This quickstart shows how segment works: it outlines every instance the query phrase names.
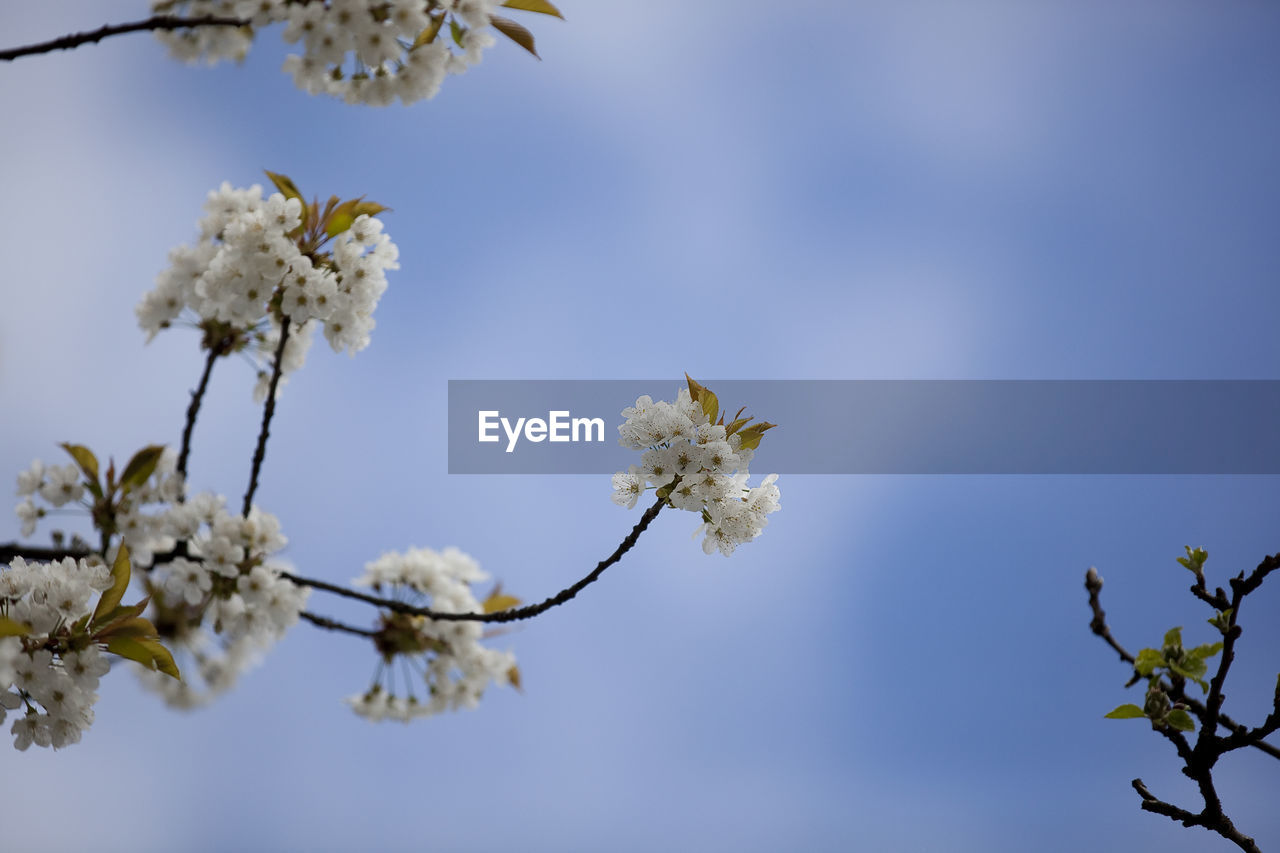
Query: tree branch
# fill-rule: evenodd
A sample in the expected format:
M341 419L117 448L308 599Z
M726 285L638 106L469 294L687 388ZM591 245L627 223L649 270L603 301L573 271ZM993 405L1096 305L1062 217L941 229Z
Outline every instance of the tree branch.
M1141 779L1133 780L1132 785L1141 797L1143 810L1164 815L1188 827L1199 826L1216 833L1249 853L1261 853L1255 841L1238 830L1224 811L1212 777L1212 769L1224 753L1243 746L1253 746L1275 757L1280 757L1280 749L1264 742L1263 738L1280 728L1280 679L1277 684L1271 712L1261 726L1251 730L1222 714L1225 681L1234 659L1234 646L1242 632L1237 620L1243 599L1260 585L1268 574L1280 567L1280 555L1266 557L1246 579L1243 571L1230 580L1231 598L1220 587L1211 594L1207 591L1203 575L1199 574L1189 591L1221 613L1229 610L1218 666L1209 684L1208 694L1203 704L1185 695L1185 679L1171 673L1168 695L1182 706L1188 708L1200 719L1200 727L1193 747L1184 734L1168 725L1157 725L1158 732L1172 742L1184 764L1182 773L1197 784L1204 806L1197 814L1160 800L1149 791ZM1085 584L1093 617L1089 628L1120 654L1122 660L1132 665L1136 660L1115 641L1106 623L1099 596L1103 584L1094 569L1088 569ZM1220 723L1232 733L1221 738L1215 733Z
M287 315L281 318L281 334L275 353L270 382L265 402L263 419L254 455L252 460L251 475L243 503L241 516L248 518L252 507L252 500L258 486L258 480L262 464L265 458L266 446L269 435L270 423L274 415L276 394L282 370L283 353L289 336L290 320Z
M206 392L213 367L216 360L222 353L220 347L210 347L201 378L196 390L191 393L191 401L187 410L185 423L182 435L181 447L176 469L185 481L193 431L202 402L203 397Z
M1089 594L1089 604L1093 614L1090 624L1090 628L1093 633L1100 637L1118 653L1122 661L1132 665L1136 663L1135 657L1118 644L1106 623L1105 614L1100 604L1100 592L1104 582L1093 567L1087 570L1085 586Z
M96 30L65 35L45 42L8 49L0 50L0 61L11 61L20 57L47 53L59 50L72 49L85 44L98 42L107 37L141 31L157 31L185 29L200 26L220 26L245 27L250 25L250 21L237 18L211 15L189 18L167 15L158 15L144 20L118 25L105 25Z
M0 544L0 565L7 566L14 559L19 557L36 562L49 562L58 561L68 557L75 559L87 557L97 552L87 548L50 547L33 546L15 542Z
M351 634L366 638L375 639L379 636L379 632L375 630L356 627L344 624L333 619L315 614L308 611L302 611L298 614L302 619L322 629Z
M639 521L611 555L597 564L594 570L574 584L537 604L490 613L448 613L413 606L403 602L371 595L326 582L281 571L281 576L297 584L388 609L396 612L427 617L439 621L468 621L501 623L525 620L538 615L573 598L584 588L594 582L611 566L617 563L636 543L640 536L658 514L665 503L665 498L660 498L644 513Z
M397 612L420 616L439 621L471 621L491 623L501 623L526 620L573 599L582 590L597 580L609 568L621 560L657 516L666 502L666 498L660 498L646 510L627 536L610 555L579 581L537 604L490 613L459 613L441 612L365 593L335 584L282 571L280 576L294 583ZM43 561L86 556L91 552L81 549L45 548L8 543L0 546L0 561L7 562L17 556ZM184 541L174 551L156 555L155 564L161 563L185 553ZM318 626L324 618L303 614L304 618ZM327 620L331 623L322 626L343 631L345 627ZM358 633L361 629L355 629L347 633Z
M1205 813L1195 814L1158 799L1147 788L1141 779L1134 779L1131 784L1142 798L1141 808L1152 813L1164 815L1189 827L1199 826L1217 833L1249 853L1262 853L1252 838L1241 833L1224 814L1209 817Z

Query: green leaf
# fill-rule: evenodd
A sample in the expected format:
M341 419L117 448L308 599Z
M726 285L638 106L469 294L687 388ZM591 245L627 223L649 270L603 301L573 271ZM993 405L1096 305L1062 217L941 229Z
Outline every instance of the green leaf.
M700 400L701 395L705 389L702 385L694 380L686 373L686 378L690 394L692 400L696 402Z
M141 449L132 457L122 473L120 483L123 490L127 492L140 487L151 477L165 449L163 445L150 445Z
M335 237L349 229L353 223L355 218L353 210L359 200L350 200L336 206L327 218L326 233L331 237Z
M1171 629L1164 635L1163 644L1166 647L1171 647L1181 648L1182 644L1180 631L1182 627L1176 627Z
M121 636L111 638L107 644L108 651L141 664L154 671L159 671L181 681L181 676L169 650L159 640Z
M1110 712L1105 715L1105 718L1118 719L1129 719L1146 717L1142 708L1133 704L1122 704Z
M1207 671L1207 666L1203 660L1188 657L1184 657L1181 661L1169 661L1169 667L1172 672L1194 681L1203 687L1207 687L1202 678Z
M97 631L108 631L115 622L132 618L141 615L146 609L150 599L149 595L136 604L127 606L117 606L100 615L95 613L93 621Z
M450 23L451 35L454 42L457 46L461 47L463 46L462 37L465 30L458 22L455 18L451 18Z
M491 15L489 20L492 26L535 57L540 59L536 50L534 37L530 30L518 23L503 17Z
M111 570L113 581L112 586L102 593L94 612L94 619L115 609L119 604L130 583L130 567L129 548L122 542Z
M391 209L373 201L359 201L353 207L351 212L355 218L364 215L371 217L377 216L380 213Z
M1212 617L1207 620L1209 624L1218 629L1221 633L1226 634L1230 627L1230 618L1234 608L1229 608L1225 610L1217 613Z
M418 34L413 43L410 49L411 51L423 45L434 42L444 21L444 15L437 16L432 16L431 23Z
M300 191L289 177L285 175L264 170L265 173L279 192L287 198L285 199L296 198L306 207L306 203Z
M0 637L23 636L31 633L32 627L24 623L18 621L6 616L0 615Z
M334 208L328 216L326 232L330 237L334 237L348 230L359 216L366 215L371 217L390 209L378 203L359 199L353 199L342 203Z
M506 0L501 5L504 7L525 11L534 12L557 17L563 20L564 16L556 7L546 0Z
M1166 661L1161 653L1153 649L1144 649L1139 652L1135 665L1135 669L1141 676L1149 676L1156 668L1167 665Z
M149 638L158 638L158 632L154 625L147 619L136 616L116 621L98 632L97 636L101 639L116 637Z
M1185 710L1179 709L1171 710L1165 718L1165 722L1177 730L1189 732L1195 730L1195 724L1191 717Z
M502 593L500 587L497 588L487 597L482 606L483 612L489 614L507 610L517 606L521 603L521 599L508 595Z
M1203 574L1203 567L1208 555L1203 549L1197 548L1193 550L1190 546L1184 546L1187 556L1176 558L1178 562L1199 577Z
M1192 649L1188 654L1192 657L1201 660L1217 655L1223 648L1223 643L1218 642L1210 644L1203 644Z
M96 457L89 448L64 442L59 444L75 461L88 480L96 483L99 478L99 464Z
M740 441L740 449L749 449L753 450L758 448L762 439L764 432L777 426L776 424L765 422L761 422L744 428L739 431Z

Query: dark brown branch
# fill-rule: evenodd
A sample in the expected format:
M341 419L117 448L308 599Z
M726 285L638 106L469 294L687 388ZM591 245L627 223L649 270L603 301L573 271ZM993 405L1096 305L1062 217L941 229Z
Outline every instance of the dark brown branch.
M1255 748L1275 758L1280 759L1280 748L1261 740L1270 734L1280 730L1280 683L1278 685L1274 711L1260 727L1251 730L1246 726L1237 722L1224 713L1219 712L1218 719L1220 724L1233 733L1222 740L1222 751L1226 752L1247 745ZM1203 724L1208 712L1203 703L1192 697L1179 697Z
M1243 572L1238 579L1231 579L1233 591L1227 629L1224 633L1223 644L1217 670L1210 681L1208 694L1205 701L1206 717L1200 730L1195 749L1198 758L1202 761L1217 747L1216 731L1219 717L1224 699L1223 688L1227 674L1234 659L1234 645L1242 632L1237 622L1243 597L1242 588ZM1214 751L1213 760L1221 753Z
M258 486L258 480L262 464L265 458L266 446L269 435L270 424L274 414L276 394L282 371L283 353L289 337L290 321L288 315L281 318L281 335L274 356L274 361L268 390L265 402L263 419L254 455L252 460L251 475L243 503L241 516L248 518L252 507L252 500Z
M1260 586L1266 576L1272 572L1280 569L1280 552L1264 558L1254 570L1247 579L1243 580L1240 587L1240 595L1247 595ZM1235 585L1233 581L1233 589Z
M1100 637L1118 653L1122 661L1132 665L1136 663L1136 659L1115 640L1106 623L1105 614L1100 604L1100 592L1104 582L1093 567L1087 570L1085 586L1089 594L1089 603L1093 616L1090 623L1090 628L1093 633Z
M1199 826L1214 832L1231 841L1248 853L1261 853L1260 849L1252 838L1241 833L1224 814L1209 815L1204 812L1195 814L1158 799L1147 788L1141 779L1134 779L1131 784L1143 800L1141 809L1169 817L1187 827Z
M618 562L636 543L640 536L658 514L665 503L665 498L660 498L644 513L639 521L611 555L597 565L593 571L571 586L537 604L491 613L447 613L413 606L403 602L367 594L326 582L284 572L280 575L298 584L389 609L396 612L422 616L439 621L471 621L501 623L529 619L572 599L584 588L597 580L605 570Z
M302 619L322 629L335 631L373 639L378 637L379 632L375 630L356 627L344 624L333 619L305 611L301 611L299 615Z
M1185 679L1175 674L1171 675L1167 695L1181 707L1185 707L1200 719L1200 727L1193 747L1183 733L1167 725L1157 725L1157 731L1173 743L1184 764L1182 772L1197 784L1204 806L1197 814L1160 800L1149 791L1140 779L1133 780L1132 785L1142 798L1142 809L1164 815L1188 827L1199 826L1216 833L1246 851L1259 852L1255 841L1238 830L1224 811L1212 777L1212 770L1219 758L1227 752L1244 746L1253 746L1274 757L1280 757L1280 750L1262 740L1280 727L1280 681L1276 687L1272 711L1260 727L1249 729L1222 714L1225 681L1234 659L1234 647L1242 632L1237 620L1244 597L1257 588L1268 574L1280 567L1280 555L1266 557L1247 579L1243 572L1230 580L1231 598L1220 587L1210 594L1200 573L1190 590L1193 595L1223 613L1228 612L1218 666L1210 681L1206 700L1202 703L1185 695ZM1089 628L1120 654L1122 660L1133 666L1135 659L1115 641L1106 623L1099 596L1103 584L1095 570L1089 569L1085 584L1093 617ZM1215 733L1220 724L1229 730L1229 736L1220 737Z
M181 446L176 470L185 480L193 432L203 398L206 392L213 367L217 358L222 354L219 347L210 347L202 375L196 390L191 393L191 401L187 410L185 423L182 435Z
M1132 665L1136 659L1116 641L1106 622L1105 614L1100 603L1100 594L1103 584L1095 569L1090 568L1086 574L1086 588L1089 593L1089 603L1093 616L1089 625L1092 632L1102 638L1118 653L1123 661ZM1219 722L1233 733L1229 741L1234 744L1251 746L1275 758L1280 759L1280 748L1265 742L1261 739L1279 728L1272 728L1256 735L1245 726L1238 723L1219 711L1217 718ZM1187 696L1180 690L1171 690L1171 697L1182 702L1201 721L1202 727L1209 718L1209 712L1204 703L1193 697ZM1255 577L1273 570L1280 565L1280 554L1263 561L1246 583L1252 582ZM1257 588L1261 578L1248 589ZM1280 716L1280 703L1276 713ZM1129 684L1136 683L1136 676ZM1276 724L1280 728L1280 719Z
M27 545L16 542L0 544L0 565L6 566L14 559L19 557L36 562L48 562L59 561L68 557L75 559L87 557L96 552L86 548L46 547Z
M185 29L200 26L220 26L245 27L250 25L250 21L231 17L215 16L202 16L189 18L167 15L158 15L144 20L118 25L106 25L96 30L65 35L45 42L8 49L0 50L0 61L10 61L25 56L47 53L59 50L72 49L85 44L95 43L107 37L141 31L156 31Z
M537 604L491 613L455 613L441 612L365 593L335 584L282 571L280 575L294 583L397 612L422 616L439 621L468 621L500 623L526 620L573 599L583 589L596 581L609 568L619 562L626 553L634 547L641 535L657 516L666 502L666 498L660 498L646 510L627 536L607 558L599 562L593 570L579 581ZM69 556L87 556L88 551L57 548L40 548L11 543L0 546L0 559L9 560L18 555L35 560L51 560ZM185 555L185 543L179 543L179 547L172 552L156 554L155 564L163 563L179 555ZM322 626L344 631L338 623ZM304 615L310 622L320 624L314 620L325 618ZM362 629L354 629L348 633L358 633Z

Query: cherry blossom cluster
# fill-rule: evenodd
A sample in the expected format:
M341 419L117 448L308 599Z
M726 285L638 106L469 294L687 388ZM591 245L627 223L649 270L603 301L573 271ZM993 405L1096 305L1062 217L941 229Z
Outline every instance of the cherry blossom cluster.
M280 576L286 566L269 558L287 544L276 517L254 506L247 518L227 512L223 496L202 492L184 503L172 505L152 518L150 539L139 544L154 552L185 541L187 555L157 562L145 580L157 621L186 677L182 682L157 677L155 673L138 670L140 677L172 706L188 708L206 704L233 686L240 674L259 661L264 653L296 623L310 592Z
M763 423L748 427L749 419L736 418L728 424L713 422L718 406L715 396L691 380L690 387L679 391L675 402L653 401L647 394L622 411L625 421L619 428L621 446L643 451L640 464L613 475L613 502L631 509L649 487L674 508L700 513L704 523L697 531L705 534L703 549L708 555L717 549L727 557L738 545L755 539L767 524L766 516L780 508L776 474L768 475L757 488L748 487L749 465L763 432L774 425Z
M69 503L78 503L83 499L85 492L79 468L73 463L63 466L54 465L46 466L37 458L27 470L19 474L17 480L17 495L22 499L16 507L15 512L21 524L22 536L32 536L40 519L48 514L48 508L36 505L37 498L54 508L60 508Z
M373 721L392 719L404 722L450 710L476 707L489 683L520 685L514 654L483 647L484 632L480 623L472 621L440 621L403 613L384 612L375 644L382 656L369 691L346 699L356 713ZM493 609L492 604L501 598L513 604L517 601L494 592L484 606L476 598L469 585L489 579L473 558L454 547L439 552L426 548L413 548L404 553L389 552L365 566L365 572L353 583L373 588L378 594L443 613L474 613ZM426 695L419 700L417 687L424 686Z
M175 707L201 706L233 686L239 674L249 668L296 622L310 591L279 576L283 567L270 557L287 544L276 517L254 506L247 518L227 512L225 497L205 492L183 501L183 477L176 472L176 453L165 449L147 480L129 490L99 522L108 521L137 564L151 567L143 582L151 601L153 621L181 665L186 680L179 681L154 670L137 669L140 677ZM46 467L38 460L18 477L18 493L42 497L56 506L82 497L86 488L75 465ZM27 528L33 502L29 496L17 509L27 536L34 532L34 519ZM107 551L114 559L120 544Z
M255 342L259 355L270 360L280 339L282 314L294 323L281 358L281 379L304 364L315 325L320 324L332 349L353 354L367 346L374 326L373 312L387 285L386 270L397 269L398 248L384 232L381 220L363 212L336 234L324 235L321 245L305 241L303 224L308 211L299 198L276 193L264 200L260 184L237 190L226 183L208 195L197 244L180 246L170 253L170 266L157 277L156 284L136 308L139 325L151 338L184 315L211 336ZM255 395L259 399L266 397L268 374L262 369Z
M0 617L4 625L21 632L21 636L0 636L0 724L9 712L17 712L11 729L16 749L25 750L32 745L59 748L79 742L84 731L92 724L99 680L110 667L99 647L82 635L76 636L73 625L92 616L94 596L112 586L113 578L106 565L68 558L52 563L29 563L19 556L0 572Z
M249 49L256 29L284 22L286 42L302 45L302 55L289 55L282 70L292 75L297 86L311 94L328 94L352 103L387 105L399 98L404 105L435 96L447 74L459 74L480 61L483 51L495 41L489 30L496 0L159 0L151 5L155 12L192 17L210 15L233 17L252 22L246 27L209 26L157 33L176 57L191 64L202 60L212 64L225 59L243 60Z

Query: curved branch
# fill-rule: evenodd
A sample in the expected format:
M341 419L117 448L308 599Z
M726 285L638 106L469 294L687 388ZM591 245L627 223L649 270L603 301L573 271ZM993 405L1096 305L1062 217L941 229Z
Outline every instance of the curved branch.
M573 598L584 588L594 582L611 566L617 563L636 543L640 536L658 514L666 502L666 498L660 498L645 512L629 534L610 556L598 563L594 570L579 581L537 604L490 613L455 613L441 612L363 593L330 583L281 571L281 576L298 584L402 613L421 616L438 621L470 621L500 623L525 620L538 615Z
M207 389L214 363L221 353L219 348L211 347L197 389L191 393L191 400L186 415L186 419L182 435L181 446L176 471L185 481L193 431L203 399Z
M490 613L457 613L441 612L365 593L335 584L282 571L280 576L296 584L401 613L421 616L438 621L470 621L490 623L501 623L526 620L569 601L585 588L596 581L609 568L621 560L657 516L666 502L666 498L660 498L646 510L627 536L608 557L598 563L590 573L575 583L537 604ZM39 548L10 543L0 546L0 559L5 562L17 556L46 561L69 556L75 557L88 556L89 551L63 548ZM307 620L322 627L343 630L347 627L309 614L302 614ZM163 562L185 552L184 542L175 551L156 555L156 563ZM358 633L363 629L353 629L347 633ZM321 620L333 623L321 625Z
M1136 659L1116 641L1106 623L1105 614L1100 604L1100 592L1104 582L1093 567L1087 571L1085 586L1089 594L1089 603L1093 616L1090 623L1090 628L1093 633L1100 637L1117 652L1123 661L1132 665L1136 663Z
M250 25L250 21L232 17L218 16L204 16L185 18L169 15L158 15L144 20L118 25L105 25L96 30L70 34L36 44L0 50L0 61L11 61L20 57L47 53L59 50L72 49L85 44L96 43L107 37L141 31L159 31L185 29L200 26L220 26L245 27Z
M250 479L243 502L241 516L248 518L252 507L252 500L258 486L258 480L262 464L265 458L266 446L269 435L270 424L274 414L276 395L282 371L283 353L289 337L290 320L287 315L281 318L281 335L275 352L270 382L265 402L263 419L252 463Z

